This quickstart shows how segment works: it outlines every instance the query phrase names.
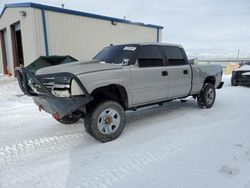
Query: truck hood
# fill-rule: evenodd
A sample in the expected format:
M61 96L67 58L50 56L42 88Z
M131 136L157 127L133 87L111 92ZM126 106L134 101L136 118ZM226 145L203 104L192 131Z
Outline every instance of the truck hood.
M40 69L36 72L36 75L50 74L57 73L67 72L77 75L88 73L103 71L118 69L122 69L122 66L120 65L106 63L95 60L90 60L92 61L79 61L71 63L64 64L53 66L47 67Z

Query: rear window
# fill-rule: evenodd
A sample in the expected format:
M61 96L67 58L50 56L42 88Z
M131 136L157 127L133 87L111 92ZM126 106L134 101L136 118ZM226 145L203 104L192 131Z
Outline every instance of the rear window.
M180 48L176 47L168 46L164 46L163 49L164 54L167 58L170 66L171 65L175 66L178 65L185 65L186 63L185 59Z

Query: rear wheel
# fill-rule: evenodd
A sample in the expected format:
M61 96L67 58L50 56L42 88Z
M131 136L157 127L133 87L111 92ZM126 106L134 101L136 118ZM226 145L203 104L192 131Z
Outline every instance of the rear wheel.
M207 84L206 84L200 93L197 99L198 105L203 108L203 107L210 108L212 107L215 101L216 96L216 92L214 87L215 86L209 83Z
M125 125L125 112L123 108L119 103L112 101L105 101L107 102L102 102L98 104L89 112L85 118L84 123L86 131L90 134L96 139L102 142L106 142L111 141L119 137L123 130Z

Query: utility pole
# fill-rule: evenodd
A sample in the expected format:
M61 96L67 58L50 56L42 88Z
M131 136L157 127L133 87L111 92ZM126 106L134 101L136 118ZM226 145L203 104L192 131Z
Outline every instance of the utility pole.
M238 49L237 56L237 60L238 62L240 51L240 49Z

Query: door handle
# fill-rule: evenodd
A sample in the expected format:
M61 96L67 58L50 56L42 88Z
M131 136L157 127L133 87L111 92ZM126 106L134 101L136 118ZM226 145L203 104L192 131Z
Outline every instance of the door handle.
M162 71L162 76L167 76L168 74L168 72L166 71Z
M183 70L183 74L188 74L188 70Z

